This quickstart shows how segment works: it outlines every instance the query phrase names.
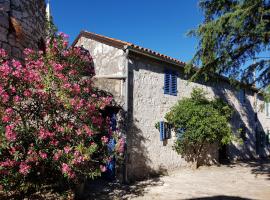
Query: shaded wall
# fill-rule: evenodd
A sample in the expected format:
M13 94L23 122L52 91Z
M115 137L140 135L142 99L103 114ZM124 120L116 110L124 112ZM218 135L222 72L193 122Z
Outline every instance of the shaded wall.
M126 74L126 67L127 61L125 52L121 49L116 48L112 46L98 42L92 39L81 37L76 44L76 46L81 46L88 50L93 59L94 66L96 75L95 76L95 82L94 82L97 87L110 93L114 96L116 100L120 105L124 106L124 101L125 89L126 85L125 83L126 79L124 78Z
M165 115L174 104L183 97L189 97L191 92L194 87L200 87L206 90L209 98L220 97L232 105L236 111L233 117L231 124L235 134L238 136L237 130L244 125L246 128L246 141L242 144L235 142L227 148L227 155L232 159L236 159L257 157L256 146L256 139L254 103L254 92L248 89L246 93L246 102L243 106L238 99L238 90L222 80L218 80L205 84L202 82L190 83L187 81L182 68L173 66L150 59L144 56L130 53L129 60L124 50L87 38L81 37L75 46L82 46L88 50L93 58L96 74L96 86L113 94L122 106L125 102L126 70L125 66L128 61L129 77L128 89L129 93L128 100L129 104L128 121L123 122L127 131L127 154L128 176L131 179L137 179L144 178L151 175L163 173L185 166L191 166L189 163L172 149L174 142L176 139L175 135L172 131L172 138L164 142L160 142L159 132L155 127L155 123L164 119ZM170 68L178 71L178 96L164 95L163 87L164 85L164 70ZM267 119L263 109L258 114L258 128L266 131L270 124L270 119ZM204 155L207 163L214 163L218 161L218 150L216 146L212 146L209 152ZM265 155L269 154L269 147L261 147L259 154ZM258 104L263 104L263 100L259 97Z
M176 102L184 97L190 97L191 90L195 87L199 87L208 92L208 98L220 97L229 103L236 111L231 122L232 127L236 136L240 136L237 130L243 126L246 126L246 139L243 143L235 142L227 148L227 156L232 159L252 158L258 156L256 149L256 133L254 117L255 117L254 106L254 92L250 90L246 90L246 104L241 104L238 99L238 90L225 81L217 80L206 84L198 82L187 82L182 68L168 65L143 56L134 54L130 57L129 64L129 82L130 100L129 111L130 126L127 137L128 139L129 174L136 179L156 173L170 171L180 167L189 165L186 161L172 149L172 147L176 138L174 133L172 133L172 138L164 142L160 141L159 131L155 127L155 123L164 120L165 115ZM177 81L178 91L177 96L165 95L163 90L164 84L164 73L165 69L172 69L178 71L178 77ZM270 119L267 119L263 110L258 113L258 129L266 131L270 126ZM209 153L203 156L208 163L214 163L218 161L218 147L210 148ZM270 146L261 147L259 154L269 155L269 150ZM263 100L259 98L258 104L263 104Z

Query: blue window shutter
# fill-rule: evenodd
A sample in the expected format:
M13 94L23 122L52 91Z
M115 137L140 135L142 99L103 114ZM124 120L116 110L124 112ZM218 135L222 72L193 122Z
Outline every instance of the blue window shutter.
M111 116L110 121L110 125L112 129L112 131L116 131L117 129L117 118L115 113L114 112Z
M163 141L164 139L165 131L164 122L162 121L161 120L159 125L161 126L159 126L160 130L160 141Z
M171 75L171 85L170 90L171 88L170 94L176 96L177 96L177 76L175 72L172 72Z
M164 78L164 94L170 94L170 76L171 78L169 71L165 71Z
M177 96L177 76L176 72L170 71L171 70L166 70L164 76L164 94L167 94Z

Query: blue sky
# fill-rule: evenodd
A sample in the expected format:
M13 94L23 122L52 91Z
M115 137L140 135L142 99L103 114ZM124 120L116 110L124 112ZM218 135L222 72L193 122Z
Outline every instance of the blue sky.
M192 58L196 47L196 38L187 38L186 34L188 30L195 28L202 22L202 14L199 9L197 0L111 0L51 0L51 10L55 23L60 31L67 33L70 37L71 43L81 30L86 30L107 36L134 43L141 46L155 50L159 52L179 59L183 61L187 61Z

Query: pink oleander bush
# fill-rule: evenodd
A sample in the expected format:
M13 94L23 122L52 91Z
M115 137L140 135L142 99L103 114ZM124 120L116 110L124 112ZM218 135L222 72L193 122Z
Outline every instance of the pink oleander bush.
M6 191L15 190L23 190L33 185L37 187L62 180L72 183L77 183L86 178L93 178L98 176L106 170L106 163L110 160L112 155L108 153L107 143L110 137L115 137L117 141L115 153L122 153L124 141L113 133L109 125L109 118L102 116L102 110L111 103L113 97L100 95L93 86L92 79L94 72L91 55L87 52L80 48L69 48L65 33L59 35L47 41L45 52L39 52L28 49L24 50L25 58L22 62L8 59L8 54L0 48L0 188Z

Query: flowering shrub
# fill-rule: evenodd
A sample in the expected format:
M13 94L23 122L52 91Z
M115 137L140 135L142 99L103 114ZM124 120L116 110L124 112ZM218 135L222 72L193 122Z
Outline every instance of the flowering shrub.
M46 46L46 52L38 52L25 48L25 59L22 63L18 61L8 59L8 54L0 48L0 186L5 190L21 189L33 183L39 186L60 180L67 180L71 183L76 183L87 177L94 178L106 170L106 164L110 159L108 152L107 144L110 137L116 137L110 128L109 123L110 119L102 116L102 110L111 103L113 97L105 96L100 96L93 86L91 78L95 75L92 60L88 52L80 48L69 48L65 33L48 40ZM124 142L121 138L116 145L116 151L122 153Z

